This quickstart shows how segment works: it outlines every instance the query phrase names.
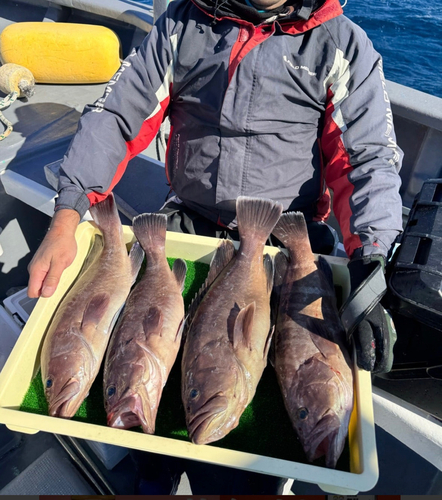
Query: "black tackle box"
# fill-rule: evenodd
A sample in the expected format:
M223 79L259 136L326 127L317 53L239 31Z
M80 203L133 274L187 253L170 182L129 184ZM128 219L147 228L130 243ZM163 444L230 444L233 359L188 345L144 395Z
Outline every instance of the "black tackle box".
M420 192L415 199L401 240L401 244L393 259L392 265L389 270L389 298L390 308L398 314L411 318L442 332L442 178L425 181Z

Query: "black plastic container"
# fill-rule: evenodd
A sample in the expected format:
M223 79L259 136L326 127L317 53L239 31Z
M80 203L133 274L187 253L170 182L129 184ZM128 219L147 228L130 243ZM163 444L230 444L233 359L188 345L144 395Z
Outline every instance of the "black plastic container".
M442 332L442 179L430 179L424 183L420 192L416 197L399 247L393 260L393 264L389 271L389 305L392 310L401 315L415 319L421 323Z

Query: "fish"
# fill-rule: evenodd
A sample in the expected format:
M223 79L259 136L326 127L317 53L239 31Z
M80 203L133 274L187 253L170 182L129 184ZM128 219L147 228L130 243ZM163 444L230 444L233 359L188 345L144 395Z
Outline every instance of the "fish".
M189 308L182 360L182 400L185 410L186 423L189 437L194 444L206 444L221 439L237 426L241 415L254 396L259 381L265 368L272 335L270 320L270 296L273 284L273 259L267 254L263 256L265 244L282 211L282 205L271 200L240 196L236 203L237 221L240 240L239 249L235 252L234 243L226 239L218 246L211 263L206 281Z
M154 434L156 417L163 389L179 352L184 324L184 303L182 294L187 270L185 260L176 259L171 270L166 257L165 249L167 216L162 214L148 213L135 217L133 221L133 230L146 255L146 269L140 280L129 295L123 312L112 336L106 356L104 368L104 397L108 426L125 429L141 425L144 432L148 434Z
M288 414L310 463L324 455L326 467L335 468L344 447L348 431L349 421L353 407L353 375L351 359L347 348L345 332L339 317L333 283L332 270L324 257L320 256L316 263L312 252L304 216L298 211L283 214L272 232L288 250L289 259L280 251L275 258L274 292L272 296L272 307L275 329L270 359L274 367Z
M72 418L88 394L91 386L98 374L113 327L139 271L144 255L140 245L133 246L129 255L124 240L122 227L113 195L111 193L106 199L91 207L90 212L101 234L97 234L78 278L61 301L49 326L43 342L41 354L41 374L50 417Z

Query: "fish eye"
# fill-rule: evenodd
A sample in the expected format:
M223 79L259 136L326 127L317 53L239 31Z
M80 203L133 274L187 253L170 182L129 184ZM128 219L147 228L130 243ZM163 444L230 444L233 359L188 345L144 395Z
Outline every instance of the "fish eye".
M107 393L108 397L110 397L114 395L116 391L116 390L115 386L111 386L109 387L108 388Z
M192 389L190 392L190 397L191 399L195 399L199 395L199 391L196 389Z
M48 388L52 387L53 383L52 379L50 378L48 378L46 382L46 388Z
M302 407L297 410L297 415L300 420L306 420L308 417L309 412L307 408L303 407Z

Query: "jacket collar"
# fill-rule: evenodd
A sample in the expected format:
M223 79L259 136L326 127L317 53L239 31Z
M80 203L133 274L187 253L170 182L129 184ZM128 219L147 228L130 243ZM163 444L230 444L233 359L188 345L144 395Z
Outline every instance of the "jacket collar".
M252 18L252 21L244 19L235 14L231 14L223 9L216 11L216 21L229 19L243 25L251 26L263 23L271 23L278 22L285 33L292 34L299 34L310 30L333 18L337 17L343 13L339 0L326 0L321 6L310 15L309 19L305 20L297 18L291 18L283 13L269 16L269 19L261 18ZM214 4L211 4L211 0L191 0L197 7L210 17L215 20L214 15L215 11Z

